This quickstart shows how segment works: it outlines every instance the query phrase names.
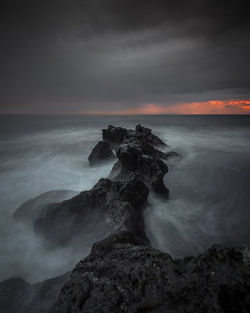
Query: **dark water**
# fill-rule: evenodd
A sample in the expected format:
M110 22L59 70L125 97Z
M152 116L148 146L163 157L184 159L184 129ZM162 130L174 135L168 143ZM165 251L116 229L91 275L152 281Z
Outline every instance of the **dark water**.
M107 176L112 166L112 163L97 167L88 167L87 158L92 148L101 137L101 129L111 124L133 128L139 123L151 128L158 135L170 145L166 150L176 150L183 158L169 161L169 172L164 179L170 191L170 200L164 201L150 195L149 204L145 212L145 220L148 234L154 246L176 257L197 254L216 242L231 245L250 244L250 116L116 116L103 116L0 116L0 211L0 280L12 276L21 276L32 282L59 274L71 269L77 261L88 253L91 245L91 236L83 243L81 248L62 249L47 251L40 240L33 233L31 228L12 220L12 214L21 203L45 191L56 189L68 189L80 191L91 188L100 178Z

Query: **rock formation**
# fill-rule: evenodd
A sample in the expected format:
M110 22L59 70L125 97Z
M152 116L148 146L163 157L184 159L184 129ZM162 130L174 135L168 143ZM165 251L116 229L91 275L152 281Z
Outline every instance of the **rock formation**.
M28 223L33 223L34 221L39 215L44 207L49 204L65 200L70 198L77 194L77 192L70 190L52 190L54 191L49 191L42 194L32 199L27 201L20 206L13 214L14 218L20 221Z
M146 202L148 194L148 188L168 197L168 189L164 186L163 178L168 170L167 165L160 159L166 159L167 155L153 146L164 143L148 129L138 125L135 131L113 126L109 126L107 130L103 130L103 135L104 139L114 143L121 142L116 147L116 155L118 159L113 168L108 179L101 179L90 191L85 191L70 199L59 203L55 203L45 206L41 211L34 223L34 228L36 233L43 236L50 246L60 246L70 244L72 240L81 240L80 238L90 231L88 227L96 227L96 234L95 239L99 240L116 229L121 223L121 218L126 218L131 224L136 222L138 229L142 232L143 219L135 215L136 211L141 209L139 204ZM100 150L99 145L103 146L103 142L99 142L90 155L97 161ZM116 223L110 223L109 220L113 221L116 214ZM128 217L131 212L133 217ZM109 147L105 141L105 147ZM127 226L126 230L132 230Z
M92 151L88 158L90 164L92 165L105 160L114 158L115 157L114 154L107 141L99 141Z
M136 137L141 140L143 141L147 141L149 143L154 146L161 145L165 146L166 144L159 138L155 135L154 135L150 129L142 127L140 124L136 126L135 130L128 130L124 128L120 127L116 127L111 125L109 125L107 129L103 129L102 132L103 140L106 140L117 144L121 143L126 139L130 137Z
M60 290L70 276L70 272L63 275L34 284L30 284L20 278L12 278L0 283L0 313L48 313L49 309L53 304L60 291Z
M140 312L165 313L177 313L181 312L190 313L238 312L245 313L250 311L250 286L249 282L250 258L250 251L247 247L231 248L220 246L213 246L202 255L195 257L188 257L181 260L174 260L168 255L143 244L133 233L122 232L111 236L94 245L89 256L78 263L72 273L70 278L63 287L59 297L49 313L109 313L123 312L130 313Z
M70 199L62 202L46 205L39 213L34 223L35 232L44 237L51 247L70 244L77 238L81 238L99 221L99 226L106 225L97 237L99 241L94 244L88 257L78 263L70 276L62 276L36 285L30 285L20 279L13 279L0 283L0 311L4 313L48 313L49 304L55 301L49 313L143 313L250 313L250 249L245 246L235 248L215 245L199 256L175 260L169 255L151 247L144 228L143 211L149 192L155 192L167 198L168 192L163 180L168 168L164 161L173 156L179 156L174 152L163 153L156 147L165 144L148 129L138 124L134 130L127 130L123 128L111 126L103 130L103 140L115 148L117 160L108 178L101 179L91 190L82 192ZM102 148L99 143L93 151L93 160L100 159ZM56 292L65 283L57 299ZM97 233L100 227L94 227Z
M137 232L140 231L144 238L144 234L143 219L141 215L141 210L147 199L148 195L148 189L144 184L136 175L132 175L128 180L114 182L108 179L100 179L98 183L89 191L85 191L76 196L71 199L62 202L49 205L44 208L34 224L35 231L43 236L51 246L56 246L69 244L72 240L85 235L89 230L88 225L92 228L94 224L96 225L97 240L102 238L109 233L116 230L129 230ZM98 230L98 224L100 227Z
M168 197L169 192L163 181L164 176L168 171L168 166L161 160L169 158L167 154L155 148L155 146L164 145L163 141L153 134L150 129L145 128L140 125L137 125L135 131L131 130L127 130L119 127L110 126L106 129L103 130L103 137L111 142L115 143L119 142L120 144L116 146L116 155L118 159L111 172L110 177L114 180L119 180L127 178L132 173L137 173L148 187L150 189L166 197Z

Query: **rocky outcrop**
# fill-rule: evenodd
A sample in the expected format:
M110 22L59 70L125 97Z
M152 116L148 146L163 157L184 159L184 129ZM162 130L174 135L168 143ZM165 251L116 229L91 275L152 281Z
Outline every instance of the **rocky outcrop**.
M30 284L25 281L21 278L12 278L0 283L0 313L47 313L51 307L59 293L62 287L70 276L70 272L61 276L51 279L46 280L42 282L34 284Z
M139 139L143 141L147 141L150 144L154 146L160 145L165 146L167 145L158 137L152 133L151 129L150 129L143 127L139 124L137 124L135 129L135 133L134 135Z
M250 263L250 252L247 247L231 248L220 246L213 246L202 255L195 257L188 257L181 260L174 260L168 255L143 244L133 233L123 232L110 236L94 245L89 256L78 263L72 273L70 278L63 288L58 299L49 313L75 313L124 312L129 313L142 312L163 313L167 312L174 313L183 312L187 313L242 312L249 312L250 306L250 286L249 281Z
M109 126L107 130L103 130L103 137L107 138L111 141L116 142L120 142L120 144L116 146L116 155L119 160L114 166L109 177L114 180L118 180L125 179L131 175L131 173L135 173L140 176L143 182L147 185L149 189L166 197L168 197L169 192L163 181L164 176L168 171L168 167L161 159L167 159L170 155L159 150L154 146L164 145L164 143L148 129L141 126L142 125L137 125L135 131L131 130L127 130L119 127Z
M115 157L114 154L107 141L99 141L92 151L88 158L89 163L92 165L105 160L114 158Z
M154 156L154 149L153 154L149 153L146 153L142 146L129 142L130 143L124 143L119 146L116 152L116 154L119 160L114 166L111 172L110 177L115 180L119 180L128 177L133 173L137 173L148 187L156 192L161 194L167 197L169 192L165 185L163 181L164 176L168 172L168 168L166 164L160 159Z
M141 215L141 206L146 202L148 194L148 188L167 197L168 191L164 184L163 179L168 170L167 165L160 159L166 159L167 155L153 146L164 143L148 129L137 124L136 130L129 130L119 127L109 126L107 130L103 130L103 137L104 141L99 142L92 152L89 158L92 162L99 160L103 155L104 149L106 156L112 152L107 142L120 143L116 147L116 155L118 160L114 166L108 179L101 179L91 190L83 192L71 199L58 203L51 204L44 207L34 223L34 228L36 233L43 236L51 246L59 246L71 244L75 240L79 241L84 236L95 229L95 240L99 240L113 231L132 231L147 240L144 231L144 226L143 219Z
M103 140L105 140L109 141L113 143L121 143L126 139L133 136L143 141L146 141L152 145L157 146L157 145L161 145L165 146L166 144L159 138L155 135L154 135L150 129L143 127L140 124L136 126L135 130L128 130L124 128L120 127L116 127L111 125L109 125L107 129L102 129L102 134Z
M162 179L169 169L163 160L179 155L174 152L163 153L156 147L165 144L148 129L138 124L134 130L129 130L119 127L109 126L103 133L103 139L109 142L115 149L118 160L111 171L109 178L101 179L91 190L82 192L70 199L59 203L49 204L42 209L35 221L34 226L36 232L44 237L51 247L73 244L74 239L81 241L84 236L93 230L97 233L95 239L99 241L94 244L88 257L78 263L68 279L67 275L38 284L30 285L21 279L13 279L0 283L0 311L4 313L46 313L53 300L55 301L49 313L143 313L246 313L250 311L250 249L245 246L235 248L215 245L199 256L175 260L169 255L152 248L144 230L143 209L151 190L168 197L168 191ZM56 295L59 289L64 284L57 301Z
M76 196L71 199L62 202L49 205L44 208L34 224L34 228L36 232L44 237L51 246L57 246L69 244L74 240L78 240L87 233L94 230L95 232L95 238L97 241L113 231L129 230L139 234L145 239L143 219L141 210L147 200L148 194L148 189L137 175L131 175L127 180L114 182L108 179L100 179L98 183L89 191L85 191Z
M129 131L124 128L120 127L115 127L111 125L109 125L107 129L103 129L102 132L103 141L104 140L109 141L115 143L120 143L125 139L128 137Z
M44 207L49 204L56 202L62 201L70 198L77 194L77 192L70 190L52 190L54 191L49 191L42 194L34 198L23 203L13 214L14 218L20 221L29 223L33 223L34 221L39 215Z

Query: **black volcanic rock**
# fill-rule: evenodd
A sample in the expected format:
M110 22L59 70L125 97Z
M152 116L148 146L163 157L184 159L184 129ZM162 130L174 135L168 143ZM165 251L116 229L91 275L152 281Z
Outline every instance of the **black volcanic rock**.
M168 191L162 179L169 169L162 160L178 155L174 152L164 153L154 147L164 143L148 129L137 124L135 131L117 127L109 126L107 130L103 130L103 138L116 145L116 155L118 159L111 172L110 179L101 179L93 188L65 201L48 205L42 209L34 225L36 232L40 234L53 246L71 243L76 238L94 231L98 233L97 238L107 237L95 243L88 257L78 263L68 279L68 275L63 276L37 284L31 285L20 279L13 279L0 283L0 313L45 313L56 298L59 288L64 284L58 297L49 312L54 313L190 313L250 313L250 249L246 246L235 248L215 245L199 256L175 260L169 255L152 248L144 230L143 209L148 197L149 189L168 196ZM99 230L105 225L104 230Z
M110 125L109 125L107 129L102 129L102 134L103 140L106 140L115 143L121 143L126 139L133 136L133 137L137 137L137 138L154 146L161 145L166 145L162 140L152 133L151 129L150 129L143 127L140 124L136 126L135 131L130 129L130 130L121 127L117 127Z
M135 134L137 137L138 138L143 139L143 141L147 141L150 145L151 144L155 146L160 145L166 146L166 144L158 137L152 133L151 129L150 129L143 127L139 124L137 124L135 130Z
M76 191L68 190L54 190L43 193L32 199L25 202L14 212L13 217L19 221L31 223L32 222L38 217L44 207L49 204L56 202L62 201L70 198L77 194L77 192Z
M174 155L172 154L167 154L155 148L154 146L165 145L163 141L153 134L151 130L140 125L136 126L135 130L129 130L119 127L110 126L108 128L103 130L103 138L108 140L111 142L119 143L115 149L117 158L120 160L115 164L108 178L115 180L127 179L133 172L140 176L144 183L152 190L166 197L168 197L169 192L163 181L164 176L168 171L168 167L162 160Z
M196 257L187 257L181 260L174 260L168 255L146 245L131 233L122 232L110 236L94 245L89 256L77 264L69 279L62 289L60 295L49 313L94 313L107 312L111 313L122 312L130 313L141 312L164 313L168 312L173 313L183 312L188 313L215 313L245 313L250 311L250 285L249 281L250 263L250 251L247 247L231 248L220 246L213 246L203 254Z
M124 129L126 128L119 127L115 127L111 125L109 125L107 129L103 129L102 132L102 136L104 141L105 140L116 143L122 143L122 141L128 137L128 130Z
M46 280L42 282L34 284L30 284L26 282L21 278L13 278L0 282L0 313L47 313L51 307L59 293L62 287L70 276L70 272L61 276L51 279Z
M88 158L90 164L94 164L99 162L102 161L116 157L114 155L114 154L107 141L99 141L92 151Z
M142 154L138 148L132 145L128 144L123 144L118 147L116 154L119 160L117 164L115 164L111 172L111 177L115 180L119 180L129 176L132 173L137 173L142 179L147 186L152 189L156 192L166 196L168 196L168 190L165 185L163 181L164 175L168 172L168 168L166 164L161 160L145 154Z
M41 213L34 223L34 228L36 232L44 237L50 245L62 245L69 244L72 240L79 239L80 236L84 236L86 233L95 231L96 240L101 239L112 231L130 230L140 234L145 239L143 219L141 215L141 211L143 204L147 201L148 193L148 189L140 179L135 175L131 175L128 180L113 182L108 179L100 179L98 183L89 191L85 191L76 196L71 199L62 202L49 205L43 209Z

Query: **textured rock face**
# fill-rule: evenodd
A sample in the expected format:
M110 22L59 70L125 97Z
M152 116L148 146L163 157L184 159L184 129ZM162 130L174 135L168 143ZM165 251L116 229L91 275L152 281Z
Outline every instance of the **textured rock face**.
M135 130L135 134L137 137L138 138L143 139L144 142L145 140L150 144L155 146L160 145L161 145L165 146L166 144L158 137L152 133L151 129L150 129L143 127L140 124L136 126Z
M13 216L18 220L24 222L31 223L37 218L44 207L49 204L56 202L62 201L70 198L77 194L77 192L69 190L52 190L54 191L49 191L42 194L24 203L14 212Z
M120 143L125 139L128 137L128 130L125 129L121 127L115 127L111 125L109 125L107 129L103 129L102 132L102 136L104 141L105 140L116 143Z
M114 158L115 157L113 152L109 146L108 142L104 141L99 141L92 151L88 158L90 164L92 165L105 160Z
M113 178L116 180L126 177L132 173L137 173L142 179L148 187L152 189L156 192L166 196L168 196L168 190L165 186L163 181L164 175L168 172L168 168L166 164L160 159L153 157L149 154L145 154L141 152L141 149L137 147L132 144L121 144L117 150L116 154L119 160L120 164L119 163L120 170L115 174L118 164L115 165L113 172L111 175L114 174Z
M130 178L124 181L113 182L108 179L100 179L98 183L91 190L83 192L71 199L62 202L49 205L44 208L39 216L36 220L34 226L36 232L44 237L50 245L63 245L68 244L73 240L77 240L87 232L95 225L98 239L102 238L112 231L117 230L126 230L141 231L144 238L144 233L143 220L141 214L141 208L146 201L148 196L148 189L140 179L136 175L132 175Z
M74 313L125 312L129 313L142 312L173 313L186 312L190 313L197 312L222 312L249 312L250 306L249 262L250 252L247 247L233 248L226 248L222 246L214 246L202 255L195 257L189 257L182 260L174 260L167 254L162 253L145 245L131 233L123 232L116 235L112 235L94 245L91 254L77 265L73 271L70 278L63 288L58 299L49 313Z
M152 133L150 129L143 127L140 124L136 126L135 131L133 130L128 130L124 128L120 127L116 127L111 125L109 125L107 129L103 129L102 132L103 140L106 140L115 143L121 143L126 139L132 136L136 137L142 141L146 141L150 144L155 146L160 145L166 145L162 140L153 134Z
M60 291L60 290L70 276L70 272L61 276L38 283L32 285L27 283L23 279L19 278L12 278L0 283L0 313L47 313L54 302Z
M111 172L110 179L101 179L91 190L83 192L66 201L47 205L41 210L35 221L34 227L37 233L41 234L51 246L70 244L95 229L97 233L96 239L106 238L95 243L89 256L77 264L70 277L66 275L37 284L31 285L20 279L11 279L0 283L0 313L47 313L50 307L50 313L165 313L250 313L250 251L248 247L229 248L222 246L213 246L201 255L177 260L172 259L169 255L152 248L144 230L143 210L150 190L168 196L168 191L162 179L169 169L163 161L178 155L174 152L164 153L155 147L164 144L157 136L153 135L150 129L137 125L135 130L129 130L119 127L109 126L103 133L103 139L116 146L116 155L118 159ZM61 291L57 299L58 290L63 286Z
M120 144L116 148L116 155L119 160L114 166L109 177L114 180L120 180L129 177L131 173L135 173L140 176L144 183L152 190L166 197L168 197L169 192L163 181L164 176L168 171L168 167L161 159L167 159L170 155L163 152L155 148L156 145L164 144L157 136L153 135L150 129L145 128L138 124L135 131L131 130L125 132L125 130L111 126L106 130L102 130L110 134L123 133L119 136Z

